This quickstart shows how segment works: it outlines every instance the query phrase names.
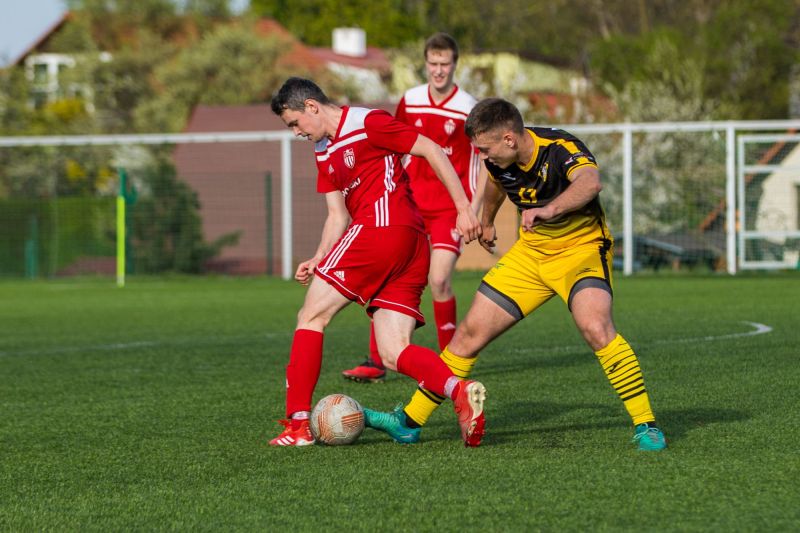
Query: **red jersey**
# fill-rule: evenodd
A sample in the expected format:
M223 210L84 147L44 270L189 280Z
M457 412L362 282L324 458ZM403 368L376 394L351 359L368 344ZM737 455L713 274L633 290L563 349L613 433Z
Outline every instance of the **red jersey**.
M410 226L423 232L424 228L421 217L410 192L408 177L400 159L411 150L418 137L417 131L398 121L385 111L345 106L334 140L326 138L315 144L315 153L318 170L317 189L321 194L339 190L345 198L345 203L352 220L351 225L359 224L367 227Z
M472 199L481 162L477 151L464 131L464 124L469 113L476 103L476 99L456 86L454 92L445 100L438 104L433 103L430 93L429 85L425 84L406 91L398 106L395 116L399 120L414 127L418 131L441 146L460 178L468 199ZM452 199L428 162L421 158L411 156L408 161L406 168L411 178L411 186L415 200L424 215L429 216L433 213L447 210L456 211Z

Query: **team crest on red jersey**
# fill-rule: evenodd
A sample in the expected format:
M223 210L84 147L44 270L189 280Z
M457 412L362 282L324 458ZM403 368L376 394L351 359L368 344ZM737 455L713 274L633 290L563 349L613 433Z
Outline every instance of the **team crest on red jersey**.
M345 165L350 169L354 168L355 162L355 156L353 148L349 148L344 151L344 156L343 154Z
M456 128L456 124L455 123L452 119L449 119L445 122L444 127L445 131L448 135L452 135L454 132Z

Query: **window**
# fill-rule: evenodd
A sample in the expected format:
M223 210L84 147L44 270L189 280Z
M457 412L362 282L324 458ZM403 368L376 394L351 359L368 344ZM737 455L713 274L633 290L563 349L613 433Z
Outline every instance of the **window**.
M37 63L33 65L33 82L36 84L44 84L48 82L48 65L45 63Z
M795 184L795 203L796 219L796 223L795 230L800 230L800 184Z

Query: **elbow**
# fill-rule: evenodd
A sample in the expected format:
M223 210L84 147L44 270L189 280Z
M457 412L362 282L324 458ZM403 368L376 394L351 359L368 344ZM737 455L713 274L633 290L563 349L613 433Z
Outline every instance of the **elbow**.
M586 176L590 178L587 182L587 188L588 192L592 194L593 197L598 195L602 190L603 188L599 173L593 172Z

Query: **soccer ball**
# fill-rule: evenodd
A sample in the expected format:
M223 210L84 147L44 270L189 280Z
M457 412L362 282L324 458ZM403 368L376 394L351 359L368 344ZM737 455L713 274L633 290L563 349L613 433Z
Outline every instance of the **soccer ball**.
M349 396L342 394L332 394L321 399L312 410L310 418L310 430L317 441L327 445L340 445L349 444L355 441L363 431L365 426L363 410L360 404Z

